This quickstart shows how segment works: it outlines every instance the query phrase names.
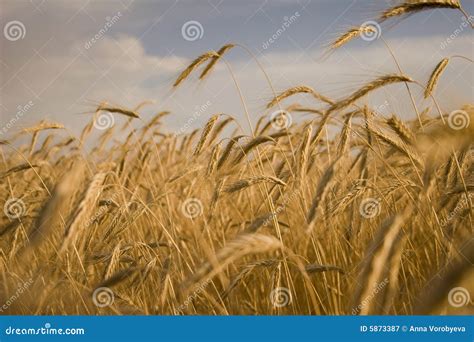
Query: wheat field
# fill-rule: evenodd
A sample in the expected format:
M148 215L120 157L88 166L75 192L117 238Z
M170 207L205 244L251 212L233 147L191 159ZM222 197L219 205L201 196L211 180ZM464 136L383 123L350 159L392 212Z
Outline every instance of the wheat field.
M243 123L223 112L210 116L202 129L182 134L168 134L161 119L177 114L161 110L152 119L143 120L141 112L147 101L131 109L103 103L97 106L80 136L74 136L62 124L44 121L11 135L11 139L1 140L0 201L4 210L0 218L0 305L0 314L47 314L244 315L473 314L471 295L474 291L473 197L474 185L474 105L465 102L454 112L445 112L438 104L437 85L443 81L443 72L452 57L472 62L467 56L448 56L439 62L426 82L420 82L398 70L376 78L340 99L332 99L305 84L275 93L252 127L249 113ZM418 117L406 120L401 112L386 118L365 103L366 95L393 84L406 85L406 102L413 105ZM179 74L172 87L176 88L193 78L211 78L217 64L226 64L225 55L243 47L232 43L214 51L204 52ZM464 11L458 1L406 2L382 12L379 22L433 8ZM333 50L364 34L373 34L373 26L349 29L328 47ZM412 96L411 89L421 89L431 105L422 109ZM295 95L312 97L318 106L304 108L291 100ZM91 140L92 132L101 129L99 139ZM94 149L86 152L86 144L94 143Z

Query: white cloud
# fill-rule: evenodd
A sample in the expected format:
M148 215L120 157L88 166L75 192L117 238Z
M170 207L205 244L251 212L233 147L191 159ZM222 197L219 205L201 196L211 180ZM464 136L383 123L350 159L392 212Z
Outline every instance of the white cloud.
M0 92L2 99L1 117L6 121L16 114L17 106L33 101L35 105L17 124L18 129L45 118L65 123L73 132L78 133L91 117L77 114L92 111L99 102L104 100L130 108L147 99L156 100L156 105L149 110L171 109L174 113L168 120L169 129L176 130L184 125L197 107L210 100L212 106L192 124L199 127L212 113L224 112L238 117L242 126L246 127L244 112L237 91L226 67L221 62L205 82L198 83L194 75L173 93L170 84L190 60L176 56L155 56L148 53L138 38L123 35L114 37L106 35L87 50L83 46L89 37L78 39L61 49L46 49L32 59L16 74L12 71L4 72L7 81ZM318 60L321 50L313 50L306 54L295 52L269 52L259 58L270 77L277 91L299 84L306 84L329 96L336 98L346 95L371 78L398 70L388 52L380 42L375 42L363 48L343 48L324 61ZM444 37L422 37L390 41L404 71L424 83L435 65L444 55L440 54L439 45ZM245 57L231 63L250 111L251 120L254 124L263 113L265 103L273 96L264 76L250 57ZM462 60L453 60L441 80L437 92L447 110L472 100L472 67ZM401 85L371 96L372 103L383 103L388 99L390 104L389 108L405 116L414 115L404 89ZM461 35L442 52L450 55L463 52L471 43L471 38ZM308 105L319 105L312 99L302 96L293 100ZM416 99L421 102L421 91L418 89ZM239 55L235 50L228 54ZM144 116L153 114L147 111Z
M45 117L71 124L77 131L77 123L85 123L86 118L74 114L92 110L95 105L92 101L98 101L106 100L119 104L131 106L151 96L156 97L153 93L158 85L146 86L141 84L150 78L154 78L155 82L168 78L185 63L185 59L174 56L162 57L147 55L140 42L136 38L123 36L117 39L105 37L87 50L79 42L62 51L52 51L48 53L42 53L43 58L34 58L24 65L19 73L8 75L1 91L2 99L2 117L6 120L16 112L17 106L26 103L31 100L35 103L34 110L26 114L20 124L24 126Z

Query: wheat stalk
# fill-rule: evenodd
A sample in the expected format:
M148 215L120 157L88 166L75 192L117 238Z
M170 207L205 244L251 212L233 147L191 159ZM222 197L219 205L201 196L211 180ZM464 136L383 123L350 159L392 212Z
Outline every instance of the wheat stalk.
M206 173L208 176L213 174L216 168L220 153L221 149L221 144L217 144L212 150L210 160L208 166L207 172Z
M340 157L331 163L327 168L320 180L314 197L310 208L307 215L307 219L308 227L306 231L308 234L313 230L315 221L317 215L320 210L321 204L325 199L329 190L329 186L330 186L332 182L340 160Z
M337 102L328 109L326 116L330 113L337 110L341 110L349 106L362 97L366 95L370 92L375 90L383 86L396 83L405 82L413 82L413 80L407 76L394 74L388 74L390 75L385 75L373 80L354 92L349 96Z
M215 51L210 51L201 55L191 62L187 68L179 75L173 85L173 87L176 87L184 81L192 72L194 70L209 59L219 57L219 53L218 55Z
M460 4L458 0L436 0L434 1L425 0L421 1L404 2L396 6L390 8L386 10L380 15L380 19L383 20L394 17L413 13L425 10L433 9L444 8L460 9Z
M387 123L392 129L406 144L411 145L415 142L415 138L414 134L408 126L404 124L404 122L399 119L396 115L392 115L392 117L391 118L387 120Z
M275 266L279 261L275 259L267 259L251 263L245 266L232 280L228 286L221 294L221 298L224 299L228 297L231 291L237 287L244 279L246 277L256 268L261 267L269 268Z
M189 288L189 286L200 281L205 277L210 278L219 272L232 262L239 259L248 254L265 253L281 249L282 247L280 241L273 237L256 233L254 234L247 234L241 235L228 243L216 253L215 258L216 262L205 262L199 266L191 277L186 280L183 284L184 288Z
M276 96L267 104L267 108L271 108L284 99L294 95L296 94L300 94L305 93L310 94L317 99L321 101L329 104L333 104L334 102L328 98L318 93L313 89L310 87L303 85L301 86L296 86L288 89Z
M76 240L83 227L87 220L92 216L92 212L96 204L101 192L102 187L107 173L101 172L94 176L89 185L82 199L76 208L72 220L69 224L65 231L65 237L61 249L64 250L72 243Z
M369 247L364 258L365 260L361 274L360 274L357 288L355 292L354 303L357 313L362 315L375 314L374 310L377 305L377 288L382 284L387 285L383 278L385 267L390 261L390 256L396 255L392 252L396 247L396 241L398 241L404 219L404 215L396 215L385 221L379 230L373 242Z
M32 127L26 128L22 130L22 132L27 133L36 133L40 131L52 129L64 129L64 127L62 124L50 122L43 121L38 124Z
M432 94L435 87L438 82L441 75L446 68L448 64L449 60L449 58L443 58L437 65L433 71L429 79L425 89L424 96L426 98L427 98Z
M201 134L201 136L195 149L193 153L194 156L198 156L201 152L213 128L219 117L219 115L213 115L208 121L205 126Z
M282 180L272 176L255 176L250 178L239 180L227 186L224 190L224 192L228 193L232 193L240 191L245 189L253 185L258 184L264 182L268 182L279 185L284 186L288 185L283 181Z
M233 44L226 44L217 51L217 56L213 56L208 64L204 69L200 76L199 75L199 79L204 79L210 72L217 63L219 60L226 52L235 47L235 45Z
M368 25L368 26L353 27L339 37L330 45L330 49L334 50L348 43L348 42L364 33L372 33L376 30L374 28Z
M140 118L140 116L136 111L127 109L122 107L114 106L109 106L106 104L100 104L96 110L96 113L99 113L100 111L104 111L112 113L117 113L132 118Z

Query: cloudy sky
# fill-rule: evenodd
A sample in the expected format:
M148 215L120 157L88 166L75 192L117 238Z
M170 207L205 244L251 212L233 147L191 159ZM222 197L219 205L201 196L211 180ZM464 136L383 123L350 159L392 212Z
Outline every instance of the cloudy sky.
M145 100L155 101L151 106L143 107L142 114L146 120L159 110L171 110L173 114L166 121L167 129L172 132L182 128L196 110L207 103L206 108L192 124L197 127L215 113L223 112L244 119L243 109L229 69L222 62L204 82L198 82L196 77L192 77L175 90L171 89L174 79L193 58L208 50L215 50L229 42L238 43L250 50L268 74L277 92L296 85L307 85L326 95L336 99L349 93L367 81L383 74L397 72L396 66L381 38L368 41L359 38L328 56L324 55L325 46L347 29L375 18L379 11L391 5L394 1L316 0L97 0L0 0L0 17L3 34L0 38L0 129L17 116L18 109L30 104L28 109L15 123L9 134L43 119L62 122L76 134L87 123L94 108L102 101L130 108ZM447 9L421 12L401 20L392 20L381 25L381 36L392 48L404 72L424 84L435 66L443 57L455 55L473 56L473 31L467 27L466 20L459 11ZM236 47L225 56L241 88L253 122L265 113L265 104L272 96L272 91L256 61L244 48ZM456 57L449 64L436 93L444 110L450 111L473 100L473 65ZM391 86L365 99L373 106L383 107L383 113L395 112L405 117L413 117L414 113L403 86ZM429 101L423 101L420 89L414 86L415 98L420 107L429 105ZM303 105L319 106L314 100L301 96L293 100ZM466 11L474 14L474 1L461 0Z

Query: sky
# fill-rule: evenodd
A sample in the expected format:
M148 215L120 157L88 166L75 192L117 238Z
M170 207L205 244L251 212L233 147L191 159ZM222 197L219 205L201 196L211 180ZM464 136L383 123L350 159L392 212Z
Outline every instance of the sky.
M461 12L451 9L423 11L402 19L390 20L381 24L376 37L359 38L327 55L327 45L349 28L375 19L380 11L392 5L395 1L317 0L96 0L0 0L0 22L3 33L0 37L0 139L44 119L62 123L73 133L78 134L91 118L94 109L103 101L131 109L143 101L152 101L140 110L143 120L148 120L158 111L169 110L173 113L165 119L166 132L182 133L200 126L213 114L224 113L237 117L242 125L246 125L245 109L239 95L241 91L252 125L263 115L273 111L264 108L274 93L298 85L306 85L333 99L343 98L372 78L399 71L384 42L391 48L404 73L425 84L432 70L442 58L457 55L473 58L473 34ZM473 100L473 64L461 58L452 58L435 92L443 110L450 112ZM209 50L216 50L228 43L240 44L225 55L225 63L221 61L205 81L199 81L194 74L175 90L172 85L179 73L196 57ZM372 94L364 100L385 115L394 113L405 118L414 118L415 114L403 85L393 85ZM304 106L320 107L320 103L307 96L297 96L284 104L298 103ZM432 103L423 99L421 88L415 85L412 89L420 109ZM467 13L474 13L474 1L461 0ZM262 69L266 72L271 82L270 86ZM125 119L117 117L116 123Z

